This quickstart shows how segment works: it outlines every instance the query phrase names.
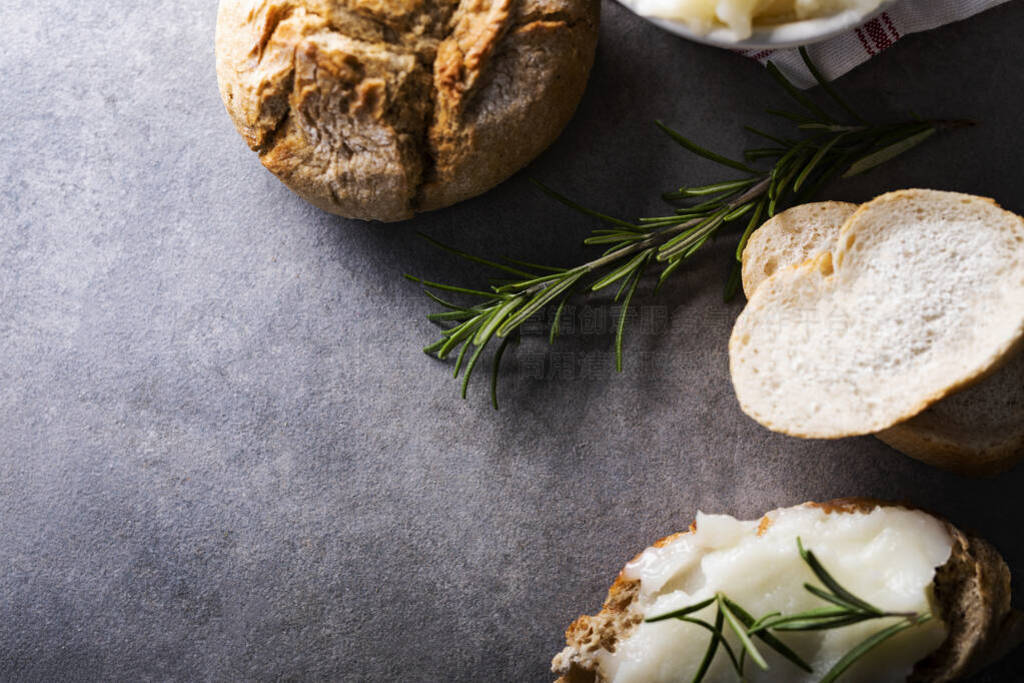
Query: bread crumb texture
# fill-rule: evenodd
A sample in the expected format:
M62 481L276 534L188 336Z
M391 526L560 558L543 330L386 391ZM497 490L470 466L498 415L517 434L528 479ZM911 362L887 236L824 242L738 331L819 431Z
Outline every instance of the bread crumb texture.
M745 295L749 299L762 282L781 269L799 264L832 248L841 228L857 209L859 205L843 202L827 201L799 205L778 214L767 221L753 233L744 249L742 257L742 282Z
M216 35L217 71L222 98L240 133L269 169L298 194L326 211L353 218L392 221L410 218L414 213L443 207L483 192L521 168L554 140L571 116L584 89L596 46L599 0L221 0Z
M844 225L834 248L801 265L780 270L758 287L736 324L730 343L730 369L741 408L770 429L801 437L834 438L878 432L914 416L938 400L978 382L1014 356L1024 334L1024 220L987 199L948 192L909 190L886 194L862 206Z

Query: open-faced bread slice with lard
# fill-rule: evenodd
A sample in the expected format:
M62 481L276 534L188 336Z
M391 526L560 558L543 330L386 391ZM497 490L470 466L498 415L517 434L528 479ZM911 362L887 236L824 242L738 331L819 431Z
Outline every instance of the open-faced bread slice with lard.
M860 657L841 675L842 682L953 681L970 674L1021 641L1021 615L1010 608L1010 574L1003 560L989 544L921 511L859 498L776 510L755 521L739 521L728 516L699 514L689 531L664 538L637 556L619 574L599 615L579 617L566 632L567 646L551 664L559 683L662 683L693 680L705 662L714 630L720 624L728 647L718 646L704 675L703 681L737 681L733 658L745 660L746 681L817 682L860 644L899 623L914 622ZM840 608L818 595L834 593L801 555L798 540L821 568L855 599L900 616L870 619L815 631L768 630L767 635L807 666L808 672L757 635L751 636L768 669L755 665L736 632L717 619L717 601L687 613L686 608L723 597L732 615L754 620L776 613L775 622L808 610Z
M984 378L1017 351L1024 331L1024 220L987 199L955 193L924 190L908 190L886 194L862 206L843 226L836 248L800 265L777 272L757 289L735 325L730 343L730 369L739 402L746 413L770 429L807 438L837 438L878 432L916 415L935 402Z
M876 434L879 439L903 453L932 465L967 475L987 475L1006 470L1024 457L1024 353L1018 351L1002 368L973 386L937 402L915 417ZM843 224L857 209L858 205L842 202L820 202L796 206L781 213L766 222L751 237L743 253L742 283L749 299L762 282L781 269L799 264L835 247Z

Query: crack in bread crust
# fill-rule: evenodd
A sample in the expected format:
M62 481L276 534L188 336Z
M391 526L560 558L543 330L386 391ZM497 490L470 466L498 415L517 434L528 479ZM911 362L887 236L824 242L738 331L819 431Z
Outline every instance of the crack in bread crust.
M222 97L240 132L265 165L292 189L323 209L356 218L402 220L417 211L439 208L486 190L522 166L552 141L575 108L592 61L599 3L595 0L222 0L218 19L217 54ZM512 151L496 145L500 130L518 141ZM524 56L546 60L540 72L523 68Z

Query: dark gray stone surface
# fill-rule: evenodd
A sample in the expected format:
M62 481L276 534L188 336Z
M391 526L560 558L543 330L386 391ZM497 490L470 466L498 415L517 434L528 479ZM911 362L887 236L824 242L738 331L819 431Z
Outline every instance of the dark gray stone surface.
M564 628L580 611L595 611L620 564L650 541L687 525L697 509L751 516L776 506L853 494L912 501L990 537L1024 577L1019 501L1024 469L991 481L961 480L899 456L872 438L810 443L769 433L741 415L728 382L726 340L739 304L723 305L720 292L731 241L722 239L657 297L644 297L649 326L630 332L625 373L610 372L608 322L588 308L537 379L544 343L533 337L509 355L500 413L489 408L483 374L462 402L447 367L423 357L431 307L402 273L475 283L480 274L417 240L417 229L476 252L566 263L578 260L589 222L538 195L528 174L619 215L659 212L658 193L681 182L715 179L716 169L682 154L650 125L661 117L717 149L736 150L749 139L738 128L783 99L756 63L664 34L608 3L594 77L579 113L565 135L527 171L480 198L399 226L366 225L330 217L306 205L265 172L234 131L218 100L211 53L216 4L40 1L2 5L0 118L0 680L543 680ZM911 108L925 116L975 118L981 125L949 135L877 172L833 188L831 197L859 200L896 187L925 186L986 194L1023 212L1020 112L1024 101L1024 7L1016 1L967 22L908 39L841 81L844 89L881 116ZM982 681L1024 680L1024 653L1018 651Z

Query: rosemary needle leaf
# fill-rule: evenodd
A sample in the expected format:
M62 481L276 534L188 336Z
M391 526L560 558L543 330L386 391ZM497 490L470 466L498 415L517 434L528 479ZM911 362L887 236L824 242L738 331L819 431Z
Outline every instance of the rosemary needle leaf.
M693 219L695 223L693 227L670 239L658 248L658 260L665 261L685 251L695 242L700 240L704 231L712 229L721 223L721 219L730 211L728 206L713 214Z
M757 171L742 163L728 158L706 149L691 141L659 120L655 122L658 127L672 138L676 142L691 152L707 159L728 167L748 173L757 174Z
M491 397L494 410L499 410L497 395L497 385L501 359L506 349L512 338L507 336L499 346L493 360L491 379Z
M798 191L803 185L811 174L834 146L844 138L846 134L840 134L833 138L819 149L804 168L797 178L793 187L794 191Z
M498 336L504 337L510 332L560 295L567 292L586 272L581 271L570 275L561 281L548 286L537 294L512 316L506 320L497 331Z
M740 206L731 212L725 215L723 219L724 222L730 222L738 219L750 212L755 207L755 203L745 203Z
M881 615L882 611L846 590L828 573L811 550L804 548L802 541L798 536L797 541L799 553L804 561L820 581L832 592L834 596L859 609L877 615Z
M567 295L562 300L556 309L554 314L554 318L551 326L549 338L549 343L553 344L559 332L561 317L569 297Z
M464 340L470 340L476 330L476 326L482 323L486 318L484 313L456 327L451 329L446 341L437 352L437 357L443 361L455 346Z
M647 253L643 262L636 270L621 308L617 328L615 346L616 368L618 372L622 372L622 353L623 339L628 310L633 296L635 292L649 258L649 253Z
M591 286L591 291L598 291L623 278L633 273L648 256L648 254L642 252L626 263L599 280Z
M784 152L787 149L796 143L796 141L782 138L772 135L752 126L744 126L744 129L751 133L780 145L780 151Z
M508 300L487 317L480 327L474 339L474 343L478 346L482 346L486 344L494 333L505 320L523 301L523 297L515 297Z
M683 259L681 257L677 257L668 261L666 266L659 277L659 279L655 287L655 292L658 292L664 283L683 263Z
M766 626L767 622L783 615L779 612L773 612L762 616L752 623L748 628L748 633L752 635L756 634L759 631L770 627Z
M742 264L738 261L734 261L731 267L729 276L726 285L723 297L726 303L731 302L739 292L742 282Z
M859 607L818 587L808 583L804 583L804 588L809 592L822 599L848 610L859 610Z
M766 113L789 121L801 125L809 123L816 123L816 121L804 115L791 112L785 110L771 109L765 109Z
M803 130L809 130L823 132L845 132L849 133L856 132L860 132L867 129L862 126L853 126L841 124L828 124L812 122L810 123L801 124L797 127Z
M445 307L457 311L472 311L472 308L458 305L441 298L436 295L428 289L423 289L423 292L427 297Z
M431 356L447 342L447 338L443 338L423 348L423 352Z
M770 74L796 102L802 106L816 118L822 121L829 122L835 122L821 107L789 81L782 73L774 63L768 61L767 69Z
M689 258L701 248L713 235L714 228L722 221L717 221L719 222L712 225L715 227L710 227L707 233L703 235L703 237L691 247L684 252L683 257L684 260Z
M778 628L779 626L800 621L807 621L831 619L850 614L850 609L843 607L825 607L817 609L810 610L794 615L782 615L778 613L772 616L762 617L749 629L751 633L758 631Z
M549 274L528 280L515 282L498 287L495 291L499 294L507 294L511 292L521 291L539 284L558 280L562 278L565 274Z
M678 215L687 214L702 214L708 211L717 210L723 206L723 202L719 199L715 198L698 204L677 209L675 213Z
M816 618L812 617L801 619L797 616L791 617L784 621L770 623L770 628L779 631L812 631L829 630L855 624L877 618L875 615L845 611L845 616L835 616L831 618Z
M693 229L671 240L659 248L657 257L658 261L667 261L681 254L685 259L697 250L693 248L695 244L702 245L722 223L727 212L728 207L708 217Z
M774 147L776 148L759 148L746 150L744 153L744 157L749 161L755 161L763 158L780 157L787 151L783 148Z
M753 635L798 667L809 673L813 671L809 664L802 659L797 653L776 637L766 631L760 630ZM755 619L740 606L723 595L723 601L749 631L755 623Z
M822 75L816 65L810 58L806 48L802 46L798 50L805 65L815 80L830 97L847 113L853 118L858 121L865 124L868 122L846 103L828 81Z
M504 259L514 265L518 265L526 268L530 268L537 271L546 271L552 273L564 273L569 269L557 267L539 264L508 258Z
M717 652L719 645L722 641L722 635L724 623L724 615L722 611L718 609L713 633L706 652L697 671L692 679L692 683L701 683L707 674Z
M742 263L743 253L751 235L755 229L761 225L761 220L767 204L763 198L757 204L754 213L749 222L747 227L742 236L736 251L736 261Z
M435 246L445 251L461 258L488 266L519 277L534 277L533 273L528 272L511 267L504 264L479 257L459 250L445 244L419 231L416 235Z
M472 345L471 341L467 340L463 345L457 357L453 374L453 377L457 378L461 369L465 355L468 349Z
M930 619L930 615L925 615L914 620L908 619L874 634L863 641L841 658L825 675L821 680L821 683L834 683L851 666L859 659L886 640L907 629L924 623Z
M461 389L461 396L464 400L467 396L468 384L474 368L485 346L481 345L475 347L475 351L471 357L463 375L463 379Z
M466 288L428 281L411 275L406 274L404 277L423 286L439 290L466 294L476 296L480 296L493 299L496 293L479 290Z
M567 197L548 187L536 179L531 179L531 182L539 188L544 193L563 204L579 212L607 223L631 230L636 231L642 230L641 227L618 218L589 209L573 201Z
M622 280L618 289L613 299L613 303L618 303L621 298L626 290L630 285L633 278L631 277L627 277Z
M646 235L638 233L627 233L619 232L605 235L597 235L589 237L584 240L584 245L592 245L639 241L645 239Z
M898 156L914 148L926 140L937 132L937 128L929 126L929 128L859 159L843 174L842 178L848 178L865 172Z
M776 215L777 205L784 195L804 160L799 156L797 162L791 165L793 166L785 174L780 176L778 182L774 185L775 195L769 199L768 212L769 217Z
M681 621L699 626L713 634L718 633L724 633L720 626L717 632L714 626L700 619L692 618L687 616L677 617ZM737 659L734 651L726 639L721 636L720 643L728 655L735 670L742 675L740 660Z
M428 314L426 318L432 322L457 321L464 321L476 316L476 312L471 310L454 310L444 312Z
M768 664L755 645L746 631L746 626L740 622L737 617L729 607L721 594L719 594L718 599L719 610L724 614L725 621L737 636L743 648L760 668L763 670L768 670Z
M713 597L687 607L657 616L645 619L645 623L653 623L666 620L675 619L700 611L716 602L717 598Z
M729 181L700 187L682 188L665 197L675 199L680 199L688 197L697 197L721 194L727 192L731 193L741 189L744 189L752 185L756 182L756 178L733 181Z

